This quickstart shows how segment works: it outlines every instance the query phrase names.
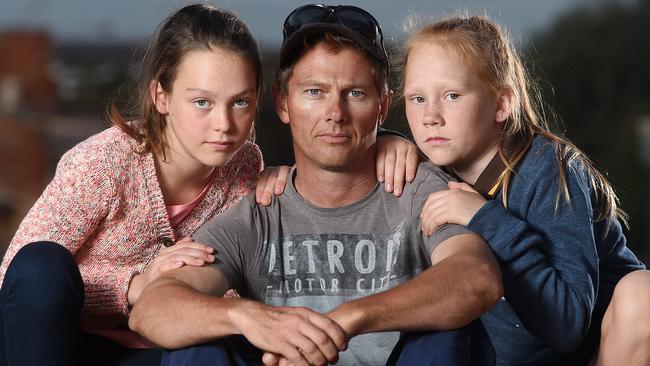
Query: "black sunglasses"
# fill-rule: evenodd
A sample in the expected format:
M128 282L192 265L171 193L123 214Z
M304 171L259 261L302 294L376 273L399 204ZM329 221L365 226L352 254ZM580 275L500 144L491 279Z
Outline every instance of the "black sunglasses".
M386 62L387 62L387 55L383 43L383 36L382 31L376 19L368 12L358 7L345 5L334 6L330 6L319 4L310 4L297 8L289 14L285 20L283 28L283 36L285 40L301 27L317 23L322 23L337 24L356 32L365 38L368 42L380 52Z

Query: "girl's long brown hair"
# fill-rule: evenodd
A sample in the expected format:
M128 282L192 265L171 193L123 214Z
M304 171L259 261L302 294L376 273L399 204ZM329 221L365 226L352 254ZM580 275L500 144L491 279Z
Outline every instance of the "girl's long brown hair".
M138 81L136 102L126 109L119 110L115 102L110 103L107 112L108 120L136 141L140 147L139 153L151 152L164 158L166 144L164 136L166 117L158 112L152 99L150 88L151 83L158 82L166 92L171 92L178 67L186 54L195 50L209 50L217 47L237 53L253 65L256 73L256 83L259 95L262 84L262 63L257 44L246 25L235 15L210 5L198 4L186 6L172 14L160 25L144 56Z

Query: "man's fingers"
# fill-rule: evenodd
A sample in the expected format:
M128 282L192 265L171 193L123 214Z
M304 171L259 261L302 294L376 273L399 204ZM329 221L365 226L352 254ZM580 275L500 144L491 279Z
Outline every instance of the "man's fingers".
M280 362L281 356L278 355L274 353L269 352L265 352L262 357L262 361L265 366L276 366Z
M337 362L339 352L346 344L347 338L342 328L335 322L327 316L314 312L306 308L295 308L291 311L298 311L296 321L296 329L301 333L302 337L293 337L287 340L298 348L305 357L313 364L319 365Z
M270 354L261 356L265 365L282 364L284 359L295 365L324 365L328 363L337 361L339 349L333 340L328 336L327 331L334 333L331 322L337 325L330 319L307 308L297 307L277 307L260 304L243 304L243 312L249 312L253 316L249 319L259 319L253 324L247 321L239 324L243 334L252 344ZM327 319L327 321L316 321L317 325L321 323L326 330L322 329L309 319L314 316ZM345 333L340 329L341 334Z
M318 355L316 355L316 360L309 355L318 353L323 355L324 359L320 363L327 361L330 363L334 363L338 358L338 354L339 350L333 339L331 339L327 333L317 327L306 327L301 329L304 335L318 348L318 352L309 348L302 351L307 351L308 358L312 361L318 361L319 359Z
M338 350L343 351L348 348L347 347L348 338L345 332L340 325L328 317L320 314L309 314L309 320L317 327L324 332L331 339Z
M299 337L294 340L294 345L297 349L307 361L309 365L319 365L326 364L328 360L327 356L323 353L318 345L311 339L308 336Z
M306 358L301 349L301 345L295 343L305 344L307 343L294 340L294 343L290 344L286 344L281 351L282 356L283 356L292 364L297 366L301 366L303 365L307 366L311 364L311 361ZM306 340L305 336L299 338Z

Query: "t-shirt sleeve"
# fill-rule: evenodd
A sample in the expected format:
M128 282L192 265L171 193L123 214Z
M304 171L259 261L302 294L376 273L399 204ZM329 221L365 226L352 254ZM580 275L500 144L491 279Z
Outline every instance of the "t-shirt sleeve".
M211 265L223 272L228 281L229 287L242 290L247 273L246 269L256 253L258 238L258 230L255 218L260 213L256 210L254 195L249 194L235 205L206 223L193 235L194 241L212 246L215 250L214 254L216 259Z
M429 164L426 176L418 183L413 196L412 211L411 213L413 220L419 223L418 227L421 227L420 213L429 195L435 192L448 189L447 183L453 179L440 169ZM446 224L439 227L435 233L428 237L423 234L421 230L419 234L422 236L422 240L428 253L431 254L436 247L444 241L456 235L473 233L464 226L455 224Z

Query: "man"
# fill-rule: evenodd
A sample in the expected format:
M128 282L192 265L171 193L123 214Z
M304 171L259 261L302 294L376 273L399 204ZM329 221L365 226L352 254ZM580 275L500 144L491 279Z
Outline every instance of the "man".
M286 20L275 94L276 109L282 121L291 127L296 165L284 195L275 197L270 207L257 206L252 194L202 228L193 239L215 246L217 259L213 266L181 268L167 273L144 290L130 317L130 326L164 348L178 348L213 342L165 354L164 364L199 364L203 362L245 364L264 362L301 365L330 363L375 365L389 363L411 364L429 359L440 364L487 364L493 361L493 351L479 323L470 323L500 300L502 292L500 273L495 260L484 241L461 226L447 225L428 238L421 233L418 215L429 193L446 188L445 174L429 165L421 164L415 182L407 186L399 199L379 188L375 176L376 130L386 117L392 98L387 86L388 64L380 27L371 15L357 7L305 5L293 11ZM220 298L230 286L248 299Z

